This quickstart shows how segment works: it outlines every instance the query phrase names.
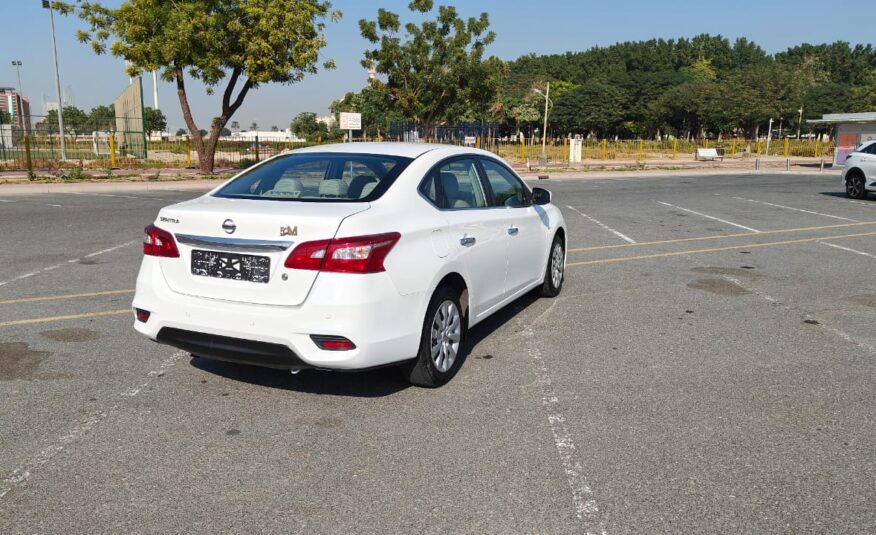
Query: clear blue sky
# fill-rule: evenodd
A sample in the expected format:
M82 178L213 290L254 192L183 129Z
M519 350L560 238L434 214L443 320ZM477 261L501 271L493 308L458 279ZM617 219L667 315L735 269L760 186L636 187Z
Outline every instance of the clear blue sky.
M771 54L802 42L818 43L845 40L854 44L872 42L873 24L854 23L869 19L866 14L856 20L855 12L867 11L865 2L838 0L829 3L822 0L741 0L718 3L684 0L633 0L617 1L557 0L550 2L511 0L440 0L435 3L453 3L465 17L487 11L497 38L489 53L508 60L530 53L542 54L584 50L623 41L662 38L691 37L701 33L720 34L732 40L740 36L748 37ZM303 110L325 115L329 102L363 86L367 77L359 63L367 43L358 34L358 19L374 17L378 6L406 14L408 0L382 0L378 1L334 0L334 7L344 12L341 22L327 25L327 45L322 56L337 60L337 70L322 72L292 86L267 85L252 93L234 117L245 127L255 120L263 130L275 125L284 129L295 115ZM31 100L32 114L42 114L42 94L55 100L48 12L41 8L41 0L3 0L3 29L0 33L0 86L18 86L11 60L21 60L23 91ZM55 17L62 85L72 90L74 105L87 111L99 104L110 104L128 83L122 60L109 56L95 56L87 46L77 43L75 33L82 23L76 17ZM189 84L191 101L198 125L206 126L210 117L218 115L218 97L207 97L200 85ZM173 86L160 82L159 99L172 131L183 126L179 105ZM147 94L147 106L151 106L151 78L144 84ZM121 0L104 0L107 5L119 5Z

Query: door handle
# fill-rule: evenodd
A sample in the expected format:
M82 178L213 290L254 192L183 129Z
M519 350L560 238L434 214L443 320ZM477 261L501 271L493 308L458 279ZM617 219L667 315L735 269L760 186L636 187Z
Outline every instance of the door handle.
M513 227L513 226L507 229L508 234L513 236L518 234L519 233L519 229L517 227Z
M463 246L470 246L475 244L476 242L476 237L465 236L461 238L460 239L460 244Z

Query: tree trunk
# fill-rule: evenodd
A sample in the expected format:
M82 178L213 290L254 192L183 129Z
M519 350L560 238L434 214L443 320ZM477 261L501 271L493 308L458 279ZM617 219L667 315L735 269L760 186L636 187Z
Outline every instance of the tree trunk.
M177 87L177 91L183 113L183 117L190 132L198 154L200 174L213 175L215 160L215 153L221 131L242 103L249 90L253 85L250 79L246 81L235 99L231 101L231 96L241 73L240 69L235 69L232 73L223 95L221 116L214 119L209 137L205 141L193 119L187 97L183 72L180 68L174 72Z

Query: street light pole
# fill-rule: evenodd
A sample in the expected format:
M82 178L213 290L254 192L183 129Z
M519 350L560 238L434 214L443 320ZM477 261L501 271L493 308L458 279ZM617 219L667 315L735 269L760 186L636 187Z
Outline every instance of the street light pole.
M23 130L27 131L26 124L25 120L23 116L23 96L21 79L20 74L20 67L23 63L19 60L13 60L12 65L16 67L18 83L18 108L19 121Z
M766 154L764 155L768 156L769 154L769 149L771 140L772 130L773 120L771 117L769 120L768 134L766 144Z
M545 104L544 121L542 137L542 157L546 157L546 139L547 131L548 115L548 111L550 88L550 84L548 81L546 85Z
M799 114L798 125L797 135L797 139L799 142L801 133L802 115L804 110L802 104L799 110L798 109Z
M48 9L50 14L50 21L52 38L54 69L55 67L55 78L58 101L58 118L60 138L61 161L67 160L66 151L63 118L63 105L59 72L58 59L54 24L52 4L50 0L43 0L43 7Z

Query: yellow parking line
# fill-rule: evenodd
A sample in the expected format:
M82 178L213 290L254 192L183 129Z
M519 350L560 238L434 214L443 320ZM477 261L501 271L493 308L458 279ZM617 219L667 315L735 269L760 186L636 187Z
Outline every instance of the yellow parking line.
M126 309L114 310L107 311L69 315L46 317L0 322L0 327L41 323L70 320L127 314L132 314L132 310L130 308Z
M0 301L0 305L16 304L46 301L50 301L89 297L124 294L134 293L134 289L123 289L121 290L116 290L93 292L47 296L23 298L4 300Z
M569 253L633 247L679 243L697 241L744 237L797 232L822 230L838 228L851 227L876 224L876 221L861 222L810 227L805 227L786 229L762 231L758 233L750 233L752 232L685 238L646 242L577 248L569 249Z
M577 266L607 264L629 261L697 254L726 251L730 250L745 249L783 245L850 238L876 235L876 231L867 233L851 234L835 236L829 236L772 242L704 249L673 252L634 256L613 258L578 262L567 263L567 267Z

